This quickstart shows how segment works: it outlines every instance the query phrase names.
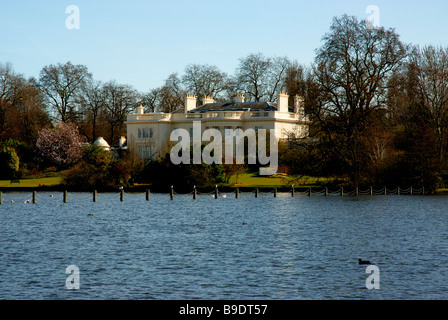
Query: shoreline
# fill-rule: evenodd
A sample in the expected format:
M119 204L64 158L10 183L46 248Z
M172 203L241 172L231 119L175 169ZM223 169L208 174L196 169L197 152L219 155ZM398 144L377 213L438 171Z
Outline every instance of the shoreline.
M119 187L105 187L94 189L77 188L60 185L55 185L45 186L27 187L14 186L0 187L0 192L52 192L66 192L89 193L95 191L102 193L115 192L119 193L120 191ZM277 192L291 192L292 190L290 186L269 187L265 186L218 186L219 192L233 192L237 189L241 192L254 192L258 189L259 192L272 192L277 188ZM146 192L148 189L151 192L169 194L170 192L169 188L159 188L148 185L137 185L135 186L124 187L124 191L127 193L135 193ZM325 186L317 187L302 187L294 187L294 192L306 192L310 190L310 188L315 192L325 190ZM448 195L448 189L443 189L425 194L428 195ZM215 188L198 188L197 190L198 194L214 192ZM194 190L177 190L174 188L175 193L180 194L191 194ZM344 187L346 195L352 194L357 187ZM328 191L333 193L337 191L330 187ZM360 191L371 187L359 187ZM403 193L403 195L408 195L410 194ZM364 193L360 192L360 196Z

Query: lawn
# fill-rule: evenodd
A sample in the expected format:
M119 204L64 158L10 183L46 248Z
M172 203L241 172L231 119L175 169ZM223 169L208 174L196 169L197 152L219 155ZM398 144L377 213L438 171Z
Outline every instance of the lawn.
M19 179L20 183L11 183L11 180L0 180L0 187L29 187L50 186L59 185L62 181L62 177L43 177L45 178L27 179Z
M316 186L327 181L327 179L325 178L307 177L309 176L301 177L294 176L278 177L274 178L266 176L260 176L256 173L245 173L238 176L238 183L236 183L236 177L232 177L230 180L229 186L242 187L288 187L293 184L297 187L304 186L311 187ZM0 187L28 187L51 186L59 185L62 181L62 177L42 177L44 178L19 179L20 183L11 183L11 180L0 180Z
M282 187L287 187L292 185L293 183L295 187L305 186L308 187L314 187L327 182L329 179L321 177L297 176L274 177L264 176L260 176L256 173L246 173L238 176L238 182L236 181L236 177L232 177L229 184L230 186L241 187Z
M235 187L248 187L261 188L290 187L293 183L295 187L318 187L328 182L328 179L324 177L313 177L305 176L301 177L297 176L283 176L276 177L260 176L256 173L245 173L238 176L238 183L236 183L236 177L232 177L228 186ZM19 179L20 183L11 183L11 180L0 180L0 188L17 187L25 187L56 186L62 183L62 177L44 177L42 178ZM438 194L448 194L448 188L436 190Z

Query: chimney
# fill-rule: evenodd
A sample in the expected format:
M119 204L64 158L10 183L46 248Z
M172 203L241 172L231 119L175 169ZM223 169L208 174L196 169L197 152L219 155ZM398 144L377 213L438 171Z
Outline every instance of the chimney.
M212 97L206 96L203 98L203 104L206 104L215 103L214 99Z
M138 108L137 106L137 114L144 114L144 108L141 104Z
M237 94L234 98L234 102L239 103L244 103L244 101L245 99L243 94Z
M184 108L185 112L186 113L196 108L196 100L197 100L195 95L193 95L187 94L185 98Z
M294 97L294 113L300 114L298 115L302 117L305 115L304 108L304 100L302 96L296 95Z
M288 103L289 95L285 92L279 92L278 96L278 100L277 104L278 106L277 111L282 112L288 112Z

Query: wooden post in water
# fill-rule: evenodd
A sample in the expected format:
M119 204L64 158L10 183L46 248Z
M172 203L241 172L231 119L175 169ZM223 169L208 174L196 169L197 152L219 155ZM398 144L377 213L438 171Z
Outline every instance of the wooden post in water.
M193 199L196 200L197 198L197 190L196 186L194 186L193 191Z
M66 189L63 193L63 202L66 203L67 203L67 191Z
M312 191L310 187L308 191L308 196L311 197L311 196Z
M215 199L218 199L218 188L216 184L215 187Z
M97 190L94 190L93 193L93 202L97 202Z
M37 200L37 195L36 191L33 191L32 198L32 203L35 204L36 204Z
M423 185L422 187L422 195L426 194L425 193L425 189Z
M123 203L124 199L124 189L122 189L120 193L120 201L122 201Z
M170 199L173 200L174 194L173 186L171 186L170 193Z
M359 189L357 185L356 188L356 196L359 196Z
M294 185L292 185L291 188L291 196L294 197L295 193Z
M3 194L1 190L0 192L0 205L4 204L3 203Z
M235 198L239 198L239 188L236 188L235 191Z
M373 196L373 188L374 187L370 186L370 196Z
M397 190L397 194L400 195L400 188L398 185Z
M146 201L149 201L150 199L150 191L148 188L146 191Z
M385 185L384 190L384 195L387 195L387 188Z
M255 196L257 199L259 194L259 190L257 187L255 190Z
M343 196L344 194L344 190L342 186L341 189L340 195Z
M274 188L274 196L276 199L277 195L277 188Z
M325 196L328 196L328 189L329 188L325 187Z
M413 189L411 185L410 190L410 195L413 195Z

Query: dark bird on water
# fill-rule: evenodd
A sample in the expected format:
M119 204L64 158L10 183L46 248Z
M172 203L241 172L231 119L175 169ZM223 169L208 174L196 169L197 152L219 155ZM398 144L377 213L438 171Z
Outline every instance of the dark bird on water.
M372 264L370 261L362 260L363 259L358 259L360 265L363 265Z

